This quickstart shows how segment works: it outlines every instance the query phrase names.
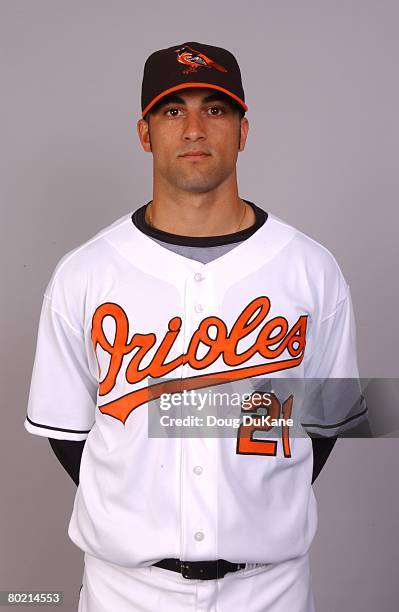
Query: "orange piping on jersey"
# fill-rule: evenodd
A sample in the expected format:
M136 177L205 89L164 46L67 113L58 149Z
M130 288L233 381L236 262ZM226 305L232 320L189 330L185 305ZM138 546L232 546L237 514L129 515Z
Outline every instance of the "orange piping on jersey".
M287 424L282 425L282 437L284 456L287 457L291 457L291 451L289 441L289 428ZM282 407L283 417L285 421L291 418L292 413L293 399L293 395L290 395L284 402Z

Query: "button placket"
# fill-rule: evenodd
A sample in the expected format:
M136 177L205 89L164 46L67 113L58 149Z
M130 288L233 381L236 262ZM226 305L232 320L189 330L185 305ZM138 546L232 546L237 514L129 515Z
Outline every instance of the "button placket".
M193 276L192 291L192 297L194 304L194 311L198 314L204 313L204 295L206 287L205 282L205 275L201 272L197 271Z
M205 536L203 532L204 531L198 531L194 534L194 539L198 542L202 542L200 541L204 540Z
M214 451L214 442L205 439L187 436L182 438L183 461L181 474L182 480L182 558L188 558L194 557L198 546L201 550L207 558L212 558L216 553L216 530L215 519L217 512L217 480L212 468L212 458ZM186 278L185 297L186 338L187 348L192 336L196 331L200 323L209 313L214 311L214 297L212 278L204 271L196 269ZM185 377L195 376L199 372L193 370L187 363L184 372Z

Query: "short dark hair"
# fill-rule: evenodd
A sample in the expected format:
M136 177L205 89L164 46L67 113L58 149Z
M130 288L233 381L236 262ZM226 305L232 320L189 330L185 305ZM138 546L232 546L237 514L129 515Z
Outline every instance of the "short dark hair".
M218 99L222 100L225 103L234 111L235 111L240 115L240 119L245 115L245 111L243 107L238 103L230 96L219 91L215 91L215 100ZM151 114L155 114L161 107L171 102L176 101L179 97L177 93L172 92L162 98L148 111L144 117L144 120L148 121Z

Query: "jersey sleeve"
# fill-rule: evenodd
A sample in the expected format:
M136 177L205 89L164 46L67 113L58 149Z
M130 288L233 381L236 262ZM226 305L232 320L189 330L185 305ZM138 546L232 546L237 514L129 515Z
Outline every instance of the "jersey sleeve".
M311 355L306 367L306 389L302 417L302 425L310 435L333 437L358 425L368 418L367 408L360 384L357 358L355 321L352 301L349 286L347 286L345 296L341 298L334 311L321 320L314 333L311 344Z
M45 293L41 310L33 368L29 393L27 412L23 427L30 433L51 438L80 441L86 439L94 423L97 397L98 382L89 368L84 333L72 325L65 315L56 309L51 298Z

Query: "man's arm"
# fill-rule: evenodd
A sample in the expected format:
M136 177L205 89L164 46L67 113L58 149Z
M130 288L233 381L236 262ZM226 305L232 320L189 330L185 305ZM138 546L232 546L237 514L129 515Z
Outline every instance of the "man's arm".
M51 446L55 454L60 462L76 484L79 485L79 478L81 458L85 442L85 440L81 441L60 440L58 439L48 438Z
M312 436L313 456L313 464L312 485L322 469L330 454L338 437L325 437L313 438Z

